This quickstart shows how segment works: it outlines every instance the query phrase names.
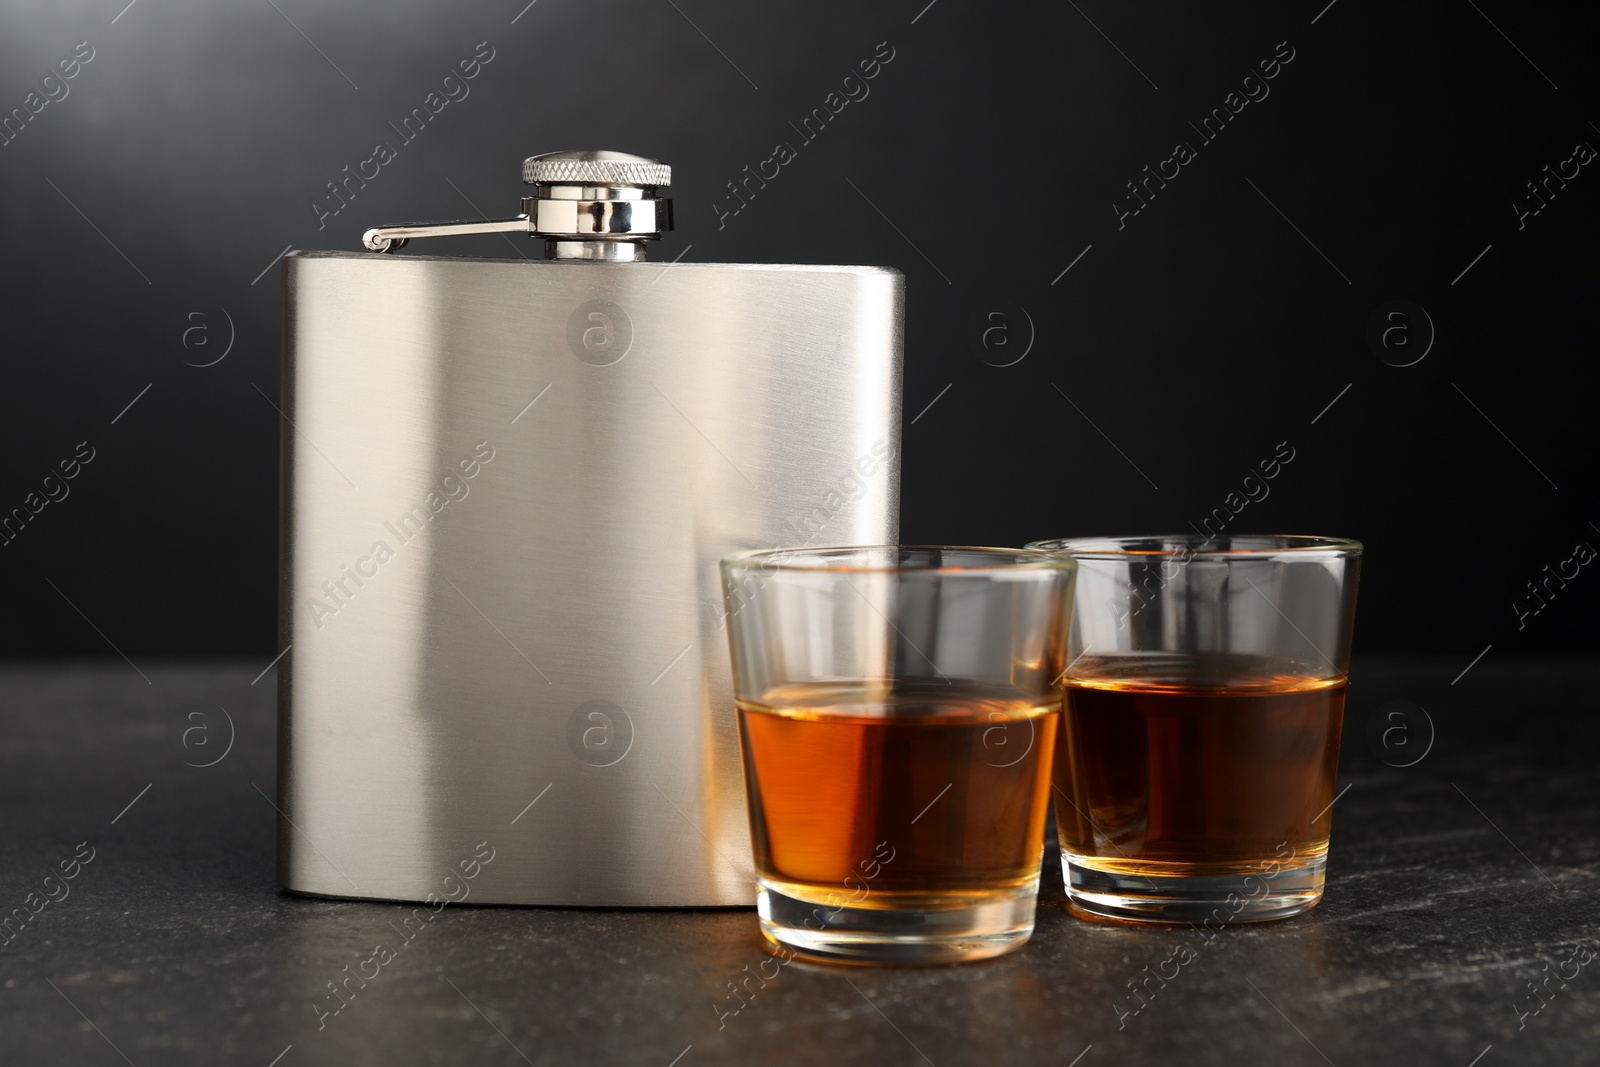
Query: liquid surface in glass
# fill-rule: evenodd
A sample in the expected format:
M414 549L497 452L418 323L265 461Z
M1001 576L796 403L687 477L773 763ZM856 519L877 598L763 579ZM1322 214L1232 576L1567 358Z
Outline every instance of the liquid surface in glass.
M1347 679L1318 677L1311 666L1291 661L1230 654L1148 654L1082 661L1065 680L1062 734L1055 758L1055 796L1061 845L1073 863L1122 874L1203 875L1255 870L1267 861L1304 863L1326 855Z
M756 869L764 884L800 898L867 908L969 906L993 894L1012 895L1038 878L1060 703L1025 699L992 685L934 679L883 684L795 684L769 692L761 702L739 700L739 722Z

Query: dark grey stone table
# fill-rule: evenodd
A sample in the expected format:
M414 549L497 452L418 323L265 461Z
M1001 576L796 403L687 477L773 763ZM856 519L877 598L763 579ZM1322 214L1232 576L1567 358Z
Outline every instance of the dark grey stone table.
M764 961L752 910L645 912L448 907L321 1029L313 1003L392 934L401 906L300 899L274 886L274 676L259 664L108 664L0 667L0 903L13 918L0 954L0 1062L22 1064L547 1064L619 1063L687 1067L713 1063L927 1064L1440 1064L1452 1067L1600 1063L1600 853L1595 764L1600 738L1600 664L1496 660L1492 653L1453 684L1463 662L1356 662L1346 725L1328 892L1321 907L1290 921L1225 930L1208 943L1193 929L1089 923L1065 914L1059 872L1047 868L1036 937L1022 951L996 961L919 971L785 967L763 987L753 975Z

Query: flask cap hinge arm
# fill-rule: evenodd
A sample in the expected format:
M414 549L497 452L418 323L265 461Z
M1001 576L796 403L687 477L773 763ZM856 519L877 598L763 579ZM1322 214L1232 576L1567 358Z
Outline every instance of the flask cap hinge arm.
M413 223L375 227L367 230L363 236L363 246L370 251L384 253L396 251L414 238L502 233L531 233L532 229L528 215L520 215L514 218L490 220L441 222L437 223Z

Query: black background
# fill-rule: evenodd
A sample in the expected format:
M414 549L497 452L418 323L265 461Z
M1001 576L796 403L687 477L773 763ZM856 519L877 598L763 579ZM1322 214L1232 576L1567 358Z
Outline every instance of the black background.
M85 439L96 458L0 552L0 654L41 655L274 655L280 250L357 248L362 229L381 222L515 213L522 157L562 147L609 147L671 162L678 229L654 255L685 260L868 263L901 268L908 291L903 541L992 544L1092 533L1177 532L1201 520L1286 440L1296 457L1229 529L1355 536L1368 545L1356 650L1476 655L1590 649L1599 578L1585 569L1520 628L1511 602L1583 540L1598 546L1589 416L1600 169L1590 164L1520 229L1512 202L1581 141L1600 146L1591 33L1571 6L1474 3L974 4L963 0L741 4L723 0L474 0L448 4L113 1L0 5L0 110L8 114L79 40L96 55L0 154L5 256L0 257L0 515L9 514ZM313 204L483 41L495 54L469 88L321 230ZM1426 308L1437 337L1421 363L1391 367L1367 344L1368 317L1394 299ZM991 367L966 339L994 300L1025 309L1035 338L1021 363ZM886 40L895 57L810 145L792 129ZM1295 56L1210 145L1191 130L1283 42ZM1183 140L1199 155L1121 230L1112 205ZM799 156L719 230L725 186L783 141ZM502 240L490 237L430 244L432 254L506 256ZM1006 338L1022 345L1026 328L1013 312Z

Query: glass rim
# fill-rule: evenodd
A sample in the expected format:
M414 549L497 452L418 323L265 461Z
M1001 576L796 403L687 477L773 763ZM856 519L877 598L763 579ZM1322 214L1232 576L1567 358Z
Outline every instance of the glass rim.
M1111 561L1140 557L1160 559L1176 558L1221 560L1247 558L1266 558L1284 555L1354 558L1363 555L1365 545L1354 539L1313 535L1275 534L1248 534L1204 536L1192 533L1182 534L1078 537L1029 542L1025 548L1034 551L1066 554L1072 558Z
M1053 573L1076 567L1075 560L1059 553L1026 548L944 545L881 544L869 545L796 546L745 551L723 557L719 564L723 570L773 570L814 573L903 573L956 574L998 572L1030 572ZM869 561L870 554L903 553L959 553L971 560L934 565L912 562Z

